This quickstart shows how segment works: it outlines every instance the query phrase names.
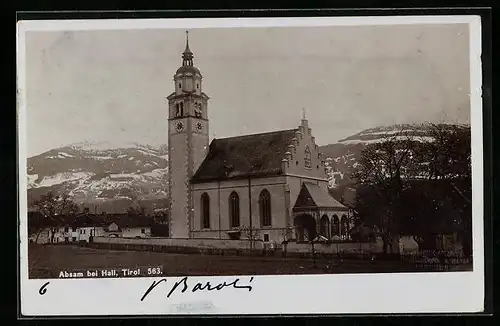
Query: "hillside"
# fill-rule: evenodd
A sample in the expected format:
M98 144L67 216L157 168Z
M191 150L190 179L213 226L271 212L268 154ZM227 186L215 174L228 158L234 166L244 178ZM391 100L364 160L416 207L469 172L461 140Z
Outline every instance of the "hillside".
M336 143L320 146L320 150L325 156L330 182L330 188L336 188L345 186L350 184L349 176L352 171L357 165L362 151L367 145L382 141L388 138L395 139L403 137L410 137L416 141L431 141L434 139L430 135L429 131L425 126L403 125L393 125L391 126L384 126L367 129L346 138L340 140Z
M133 203L138 203L146 208L165 207L168 187L167 168L167 146L155 147L133 143L114 144L106 142L98 143L79 143L51 150L28 159L28 199L33 200L50 190L59 193L69 193L77 203L89 203L91 210L111 212L123 211ZM320 151L325 154L330 187L338 196L347 198L352 196L350 173L357 165L362 151L368 144L381 141L388 137L392 137L402 132L420 141L433 141L425 127L399 125L367 129L331 144L320 147Z
M167 193L167 151L165 147L159 148L134 143L114 144L106 142L99 143L79 143L51 150L28 159L28 199L33 200L50 190L57 193L66 193L74 197L74 201L88 203L102 211L119 211L125 209L133 202L140 202L146 206L164 206Z

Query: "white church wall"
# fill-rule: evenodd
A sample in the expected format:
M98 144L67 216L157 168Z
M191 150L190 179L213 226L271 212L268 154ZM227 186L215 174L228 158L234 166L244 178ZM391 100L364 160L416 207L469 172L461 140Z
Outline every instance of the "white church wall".
M268 229L273 228L280 228L285 227L286 223L285 188L285 183L286 179L283 177L272 177L268 178L253 179L251 182L252 218L252 226L256 228ZM261 192L265 189L271 194L271 226L262 226L260 214L260 205L259 200Z
M193 184L193 205L194 211L192 225L192 231L202 231L202 216L201 197L203 193L207 193L209 197L210 201L210 230L216 230L220 229L219 220L219 197L218 182L209 182L211 183ZM192 236L197 236L196 234L192 234Z
M287 194L285 185L286 177L280 176L275 177L263 178L255 178L250 181L250 185L248 180L228 180L220 182L211 182L207 183L193 184L193 202L194 212L193 229L191 233L193 238L216 238L227 239L229 227L229 196L233 191L237 192L240 200L240 227L250 226L250 201L249 186L250 186L252 215L252 227L258 229L259 238L264 239L264 234L268 234L270 241L275 241L279 242L283 241L283 234L287 224L287 215L286 198ZM271 227L261 227L259 199L260 194L265 188L271 193ZM203 193L207 193L210 198L210 229L202 229L201 202L201 197ZM244 232L240 238L245 238Z
M222 230L227 230L231 229L230 224L229 198L232 192L237 192L239 199L239 227L249 225L249 201L247 181L233 180L235 181L227 181L221 182L220 201L220 205L221 227Z

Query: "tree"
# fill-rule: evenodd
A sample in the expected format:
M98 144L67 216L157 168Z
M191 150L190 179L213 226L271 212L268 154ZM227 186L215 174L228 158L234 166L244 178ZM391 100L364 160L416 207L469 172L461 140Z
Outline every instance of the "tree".
M46 193L48 194L43 195L33 203L34 208L41 214L41 221L35 225L38 228L37 233L36 242L42 230L49 227L51 231L50 243L54 243L54 237L58 227L68 222L78 210L78 206L73 202L67 194L59 195L55 195L51 192Z
M153 217L153 222L157 224L163 224L167 222L168 220L168 213L165 211L167 210L158 210L154 212Z
M443 192L444 198L448 206L448 211L454 214L449 214L451 218L447 223L452 223L457 227L462 235L463 250L465 255L470 255L472 242L472 186L471 145L471 131L470 126L466 125L434 124L428 123L426 127L435 141L425 143L417 154L417 160L421 162L418 172L419 176L431 181L435 184L435 190ZM460 218L452 218L457 215Z
M244 238L248 240L250 244L250 249L253 249L255 241L259 239L259 230L254 227L247 226L243 226L241 229L242 234Z
M435 124L429 123L412 129L425 130L432 140L423 142L417 141L412 137L402 136L399 132L396 137L391 137L378 144L369 145L362 153L359 166L353 174L358 182L355 204L355 209L366 224L379 226L385 249L395 233L410 232L422 239L432 233L442 233L462 228L465 239L471 240L470 224L471 220L471 173L470 150L470 128L466 126ZM464 242L464 254L467 250L468 244Z
M41 232L44 228L45 227L45 223L44 218L41 213L40 213L36 211L34 212L28 212L28 234L31 238L32 235L36 235L35 243L37 243Z
M407 184L403 175L412 170L412 161L415 142L412 136L404 132L403 127L398 132L378 143L370 144L362 151L358 167L353 173L353 177L357 182L362 191L357 193L355 210L367 217L371 217L373 224L379 225L384 246L384 253L387 253L387 245L392 243L392 238L398 232L397 223L397 218L401 205L401 198ZM377 212L372 211L375 207Z
M144 207L139 204L135 203L127 208L127 214L131 216L143 216L145 212L145 207Z
M283 248L283 254L286 258L287 254L287 249L288 239L292 237L292 230L290 227L286 227L281 230L281 236L283 240L282 242Z

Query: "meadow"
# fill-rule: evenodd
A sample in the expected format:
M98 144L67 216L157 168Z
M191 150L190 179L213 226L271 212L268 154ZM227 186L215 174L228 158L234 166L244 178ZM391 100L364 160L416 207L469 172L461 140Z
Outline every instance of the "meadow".
M329 259L319 256L315 259L308 257L263 257L229 256L194 254L182 254L158 252L97 249L68 245L42 245L30 244L28 257L29 273L29 278L57 278L61 271L83 271L91 269L123 268L150 267L162 267L164 276L193 276L258 275L315 274L368 273L403 272L414 272L420 270L413 264L400 261L393 261L350 259Z

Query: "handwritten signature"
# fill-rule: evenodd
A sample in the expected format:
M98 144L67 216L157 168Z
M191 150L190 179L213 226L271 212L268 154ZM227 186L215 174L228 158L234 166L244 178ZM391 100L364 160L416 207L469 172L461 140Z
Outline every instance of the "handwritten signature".
M247 289L248 291L252 291L252 287L250 284L246 285L241 285L237 283L241 280L237 278L233 281L229 283L225 281L221 283L215 285L208 282L201 283L199 282L195 283L192 287L188 282L188 277L183 277L182 279L174 283L166 297L168 298L177 291L183 294L191 288L191 292L204 291L219 291L231 287L237 289ZM163 278L153 282L150 287L146 290L140 301L144 301L144 300L150 293L155 288L162 283L167 282L167 278ZM253 282L253 277L250 277L249 283Z

